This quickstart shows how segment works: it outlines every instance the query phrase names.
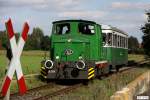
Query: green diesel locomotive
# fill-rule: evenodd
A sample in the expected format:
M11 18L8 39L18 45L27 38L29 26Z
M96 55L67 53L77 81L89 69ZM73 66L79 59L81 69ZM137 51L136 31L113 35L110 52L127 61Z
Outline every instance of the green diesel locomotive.
M41 66L41 74L44 78L49 79L91 79L97 76L98 76L109 73L112 69L116 68L117 72L118 71L120 67L127 64L128 48L128 35L124 32L114 27L107 25L100 25L92 21L82 20L60 20L62 21L57 21L53 22L52 35L51 33L50 42L50 59L42 61Z

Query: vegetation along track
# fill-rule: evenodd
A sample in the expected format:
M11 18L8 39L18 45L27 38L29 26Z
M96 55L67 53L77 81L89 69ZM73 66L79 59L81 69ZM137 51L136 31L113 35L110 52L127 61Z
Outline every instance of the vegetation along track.
M73 90L82 86L84 86L80 83L72 85L60 85L53 82L51 82L47 84L39 87L28 90L26 94L22 96L18 95L18 93L11 94L10 99L13 100L28 100L26 99L31 100L46 100L52 97L65 94L68 93ZM136 68L137 63L135 63L133 64L132 64L127 67L121 68L119 72L120 73L127 72L125 71L130 71L130 69ZM112 74L113 76L115 72L112 72L110 75L111 76ZM144 60L143 62L140 62L137 64L143 64ZM1 97L0 99L2 99Z
M62 95L63 95L70 92L70 91L74 91L73 90L78 88L84 85L80 83L78 84L77 84L70 86L66 86L66 87L52 93L47 94L47 95L39 97L40 98L33 99L36 100L49 100L49 98L51 98L55 96ZM134 67L125 67L127 68L123 68L120 70L120 74L121 73L131 70L130 69L136 68ZM114 73L110 74L108 75L114 75L112 74Z

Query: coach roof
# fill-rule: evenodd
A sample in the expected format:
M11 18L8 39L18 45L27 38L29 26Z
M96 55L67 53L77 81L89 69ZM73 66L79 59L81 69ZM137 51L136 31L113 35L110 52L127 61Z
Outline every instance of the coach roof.
M110 25L106 25L102 24L101 27L102 25L102 30L110 30L115 31L121 33L125 35L129 35L127 33L117 28Z

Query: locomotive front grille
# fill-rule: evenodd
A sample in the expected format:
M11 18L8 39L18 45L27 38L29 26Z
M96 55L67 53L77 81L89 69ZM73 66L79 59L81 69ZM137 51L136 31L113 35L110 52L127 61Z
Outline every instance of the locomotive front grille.
M47 74L47 79L91 79L95 77L95 69L94 67L90 67L90 66L94 66L92 62L85 62L85 68L81 69L77 68L76 63L78 62L76 61L64 62L60 62L54 61L54 68L52 69L48 69Z

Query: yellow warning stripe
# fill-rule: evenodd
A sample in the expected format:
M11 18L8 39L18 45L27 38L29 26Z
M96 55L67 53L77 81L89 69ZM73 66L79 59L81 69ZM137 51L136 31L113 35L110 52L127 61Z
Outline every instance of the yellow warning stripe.
M39 70L42 71L46 71L48 70L42 69Z
M45 75L41 74L43 77L43 78L47 78Z
M89 72L95 68L89 68L88 71Z
M92 75L87 78L90 79L95 76L93 75L95 74L92 74Z
M48 74L43 70L41 70L41 73L46 74Z
M40 68L45 70L45 67L42 67Z
M92 79L90 78L94 77L94 73L95 71L93 67L92 67L88 69L88 79Z
M89 75L88 76L94 73L94 70L93 70L87 74Z
M48 74L46 72L42 70L41 72L44 74Z

